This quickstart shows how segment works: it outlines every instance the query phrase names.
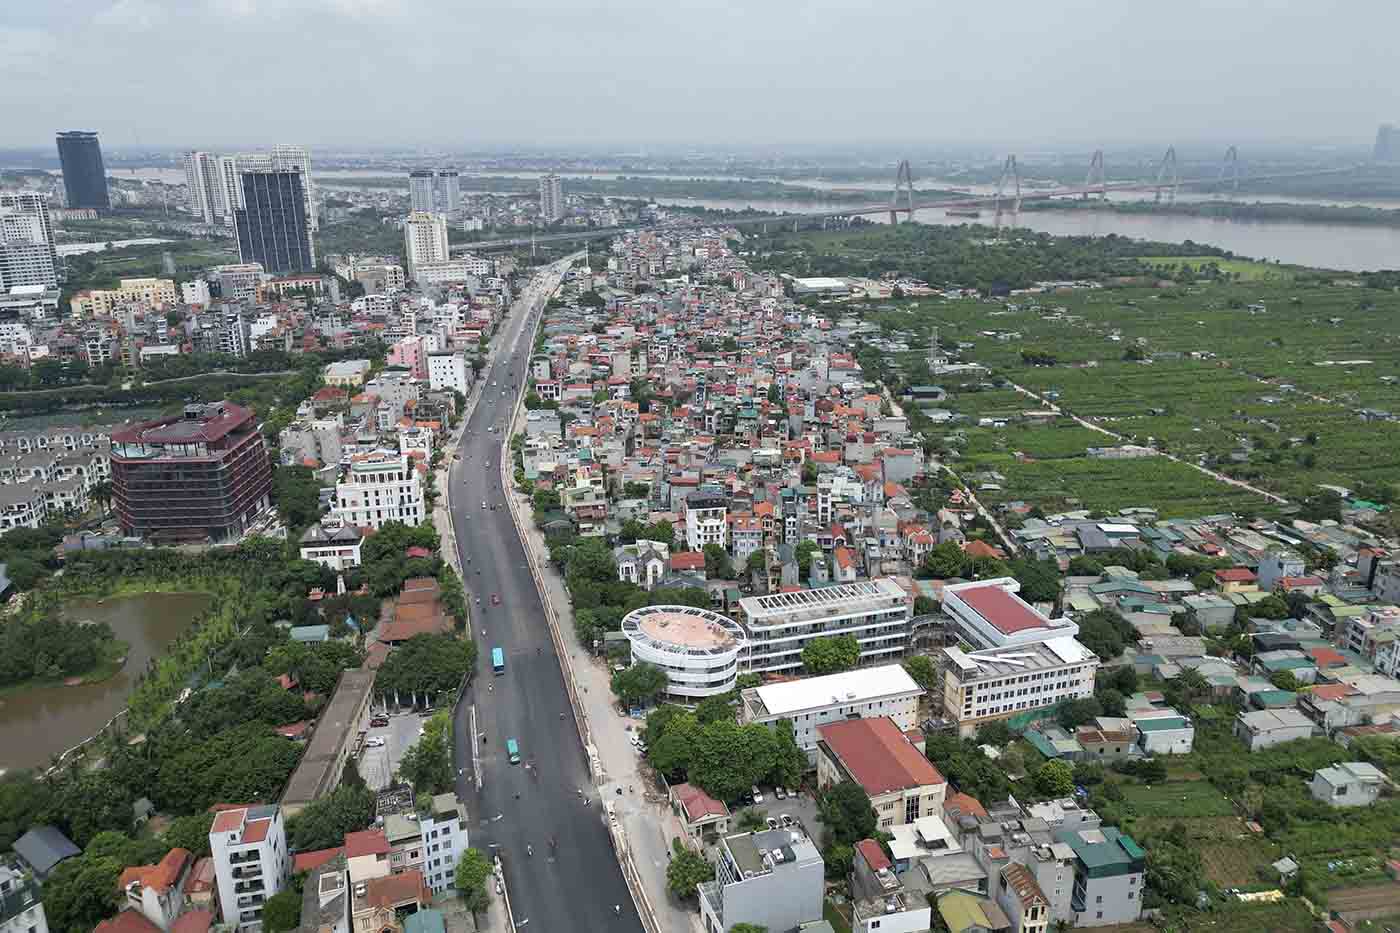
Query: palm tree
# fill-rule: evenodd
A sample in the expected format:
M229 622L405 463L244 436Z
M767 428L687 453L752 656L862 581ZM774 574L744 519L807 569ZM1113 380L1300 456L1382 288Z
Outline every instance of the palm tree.
M1203 694L1209 689L1209 685L1204 676L1197 669L1189 668L1182 671L1175 679L1177 686L1188 703L1198 695Z

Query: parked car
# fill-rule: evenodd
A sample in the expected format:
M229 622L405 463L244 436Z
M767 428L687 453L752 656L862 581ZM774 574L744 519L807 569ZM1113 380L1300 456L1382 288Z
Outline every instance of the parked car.
M385 746L386 740L382 737L371 737L366 740L366 747L376 748Z
M491 600L492 605L500 605L501 600L499 594L492 593Z
M388 718L383 716L379 716L371 719L370 722L370 726L376 728L381 728L389 726L390 723Z
M754 803L762 803L764 799L759 787L755 784L751 789L751 795Z
M778 820L772 817L767 817L765 821L767 826L770 830L774 830L780 828L780 824Z
M787 796L785 789L780 786L775 786L773 791L776 799L781 800L785 799Z
M782 814L780 817L782 827L787 828L793 828L796 824L795 820L788 814Z

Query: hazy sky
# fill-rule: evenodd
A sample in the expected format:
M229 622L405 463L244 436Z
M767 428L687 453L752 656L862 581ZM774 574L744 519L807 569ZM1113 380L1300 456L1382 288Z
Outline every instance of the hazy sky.
M1306 140L1369 143L1379 121L1400 119L1400 86L1394 66L1400 2L1390 0L1003 0L996 2L933 0L502 0L0 0L0 146L51 146L55 129L98 129L106 146L256 146L281 141L318 145L449 146L702 143L710 145L897 140L914 142L1109 145L1128 142Z

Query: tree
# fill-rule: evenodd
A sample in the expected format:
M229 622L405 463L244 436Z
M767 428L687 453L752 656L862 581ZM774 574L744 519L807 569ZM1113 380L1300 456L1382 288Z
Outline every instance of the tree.
M435 794L451 791L453 780L453 770L447 740L441 733L433 734L426 731L405 753L400 761L399 775L411 784L416 792Z
M1110 687L1100 690L1096 690L1095 694L1101 706L1103 715L1117 717L1126 716L1126 699L1119 691Z
M210 848L208 836L214 817L214 813L204 812L178 817L173 820L161 835L161 842L168 848L185 848L197 858L210 855Z
M1044 795L1057 798L1073 794L1074 788L1073 766L1061 759L1051 759L1040 766L1035 773L1034 778L1037 790Z
M468 848L461 854L454 871L454 885L463 896L467 906L474 914L484 912L488 906L487 880L492 876L492 865L490 859L482 850L475 848Z
M913 609L913 613L915 617L934 614L938 609L938 605L937 601L927 596L920 595L915 598Z
M1063 701L1056 707L1056 719L1061 726L1068 731L1092 720L1103 713L1099 700L1094 697L1088 697Z
M1061 590L1059 569L1053 560L1035 560L1027 558L1018 558L1010 563L1011 574L1021 583L1020 597L1027 601L1054 603L1058 601Z
M61 861L43 883L43 901L49 928L60 933L78 933L91 930L115 910L117 899L117 882L122 869L121 861L110 856L92 857L85 855Z
M274 470L271 497L284 524L294 532L307 527L321 516L320 491L321 485L310 468L300 465L279 466Z
M668 890L675 896L683 900L693 900L698 898L698 885L714 879L714 867L700 855L682 844L678 838L673 840L673 856L668 865L666 873Z
M729 933L768 933L768 927L744 922L736 924L730 928Z
M735 578L734 568L729 555L722 545L715 544L706 544L703 548L707 579L723 579L727 580Z
M697 706L695 712L696 718L701 725L706 725L712 722L724 720L733 720L735 716L735 709L731 700L727 694L721 694L704 699Z
M864 789L857 783L847 780L830 786L818 799L818 816L830 836L831 842L838 845L852 845L864 839L873 837L878 827L878 818Z
M631 707L649 702L666 689L668 682L667 675L660 667L644 662L639 662L624 670L614 673L611 683L612 689L624 706Z
M808 758L795 739L795 733L792 721L786 718L780 718L773 729L774 739L774 757L775 763L769 775L771 783L788 788L795 788L800 782L802 775L808 768Z
M1297 692L1302 686L1294 675L1289 671L1278 671L1269 676L1270 683L1277 689L1292 692Z
M721 801L735 801L747 790L758 776L754 763L739 758L743 745L741 727L733 721L716 721L700 729L694 744L689 771L690 781ZM766 727L761 727L770 736Z
M1067 568L1069 576L1101 576L1104 571L1103 565L1097 561L1081 554L1071 559Z
M328 848L341 844L346 834L366 828L374 819L375 795L362 784L358 787L341 785L327 796L314 801L289 821L288 834L295 849L305 851ZM347 773L354 769L354 765L347 765Z
M765 551L761 548L750 553L746 562L746 570L749 574L765 572L767 565L767 560Z
M1181 695L1183 702L1189 705L1194 698L1203 694L1209 689L1209 685L1204 676L1194 668L1186 668L1176 677L1172 679L1171 684Z
M936 681L936 667L931 659L925 655L913 655L904 660L903 667L913 680L926 692L934 688Z
M1014 734L1004 720L994 720L984 724L977 730L976 739L978 743L992 746L998 748L1002 748L1009 744L1014 738Z
M814 541L804 540L798 543L794 550L794 556L798 566L801 579L806 580L810 577L811 565L815 555L820 551L819 547Z
M946 579L968 575L970 562L966 553L956 542L948 541L933 547L926 555L920 567L920 575L935 579Z
M302 892L294 886L288 886L265 901L262 914L262 929L268 933L287 933L299 929L301 920Z
M1080 621L1079 641L1095 653L1104 663L1117 658L1122 652L1125 644L1136 639L1136 631L1118 612L1107 609L1098 609L1086 614Z
M811 675L823 675L852 669L858 663L860 654L860 644L854 635L844 635L812 638L802 649L802 662L807 673Z

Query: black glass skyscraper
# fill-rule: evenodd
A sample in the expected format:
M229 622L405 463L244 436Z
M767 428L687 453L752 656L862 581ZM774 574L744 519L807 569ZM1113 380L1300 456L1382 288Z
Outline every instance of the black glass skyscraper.
M110 210L110 203L104 164L97 132L87 131L67 131L58 133L56 139L61 164L68 208L90 208L100 210Z
M261 263L265 272L275 275L312 272L315 268L315 252L306 211L301 171L242 171L240 177L245 205L234 213L241 261Z

